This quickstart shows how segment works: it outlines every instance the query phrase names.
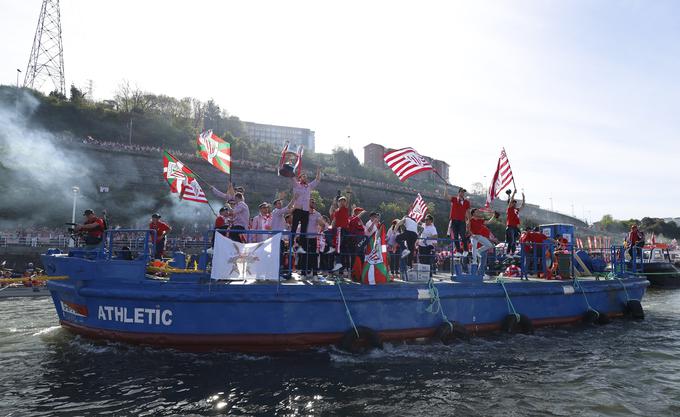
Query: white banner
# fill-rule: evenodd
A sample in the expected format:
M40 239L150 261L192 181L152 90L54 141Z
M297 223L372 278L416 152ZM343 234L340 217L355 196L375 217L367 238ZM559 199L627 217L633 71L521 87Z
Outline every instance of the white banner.
M211 277L213 279L256 279L279 280L279 264L281 233L277 234L262 242L247 244L236 242L216 232L215 238Z

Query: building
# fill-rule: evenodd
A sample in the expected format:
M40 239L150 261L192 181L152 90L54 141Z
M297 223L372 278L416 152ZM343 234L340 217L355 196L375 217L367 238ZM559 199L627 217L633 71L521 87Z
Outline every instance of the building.
M363 162L364 166L368 167L381 168L387 168L387 166L384 162L384 155L386 151L385 147L378 144L372 143L364 146L364 155Z
M263 124L251 122L243 122L246 132L247 138L270 144L276 148L282 148L287 140L293 147L301 145L307 150L315 151L315 132L309 129L274 125Z
M384 162L384 154L394 149L390 148L386 148L382 145L373 143L364 146L364 166L367 166L379 168L388 169L387 165ZM449 180L449 164L441 160L437 160L427 156L423 156L443 178L447 181ZM430 171L428 176L422 176L418 178L414 177L414 180L431 180L436 174Z
M429 160L430 160L430 162L436 171L448 182L449 178L449 164L444 161L441 160L431 159L428 157L424 157Z

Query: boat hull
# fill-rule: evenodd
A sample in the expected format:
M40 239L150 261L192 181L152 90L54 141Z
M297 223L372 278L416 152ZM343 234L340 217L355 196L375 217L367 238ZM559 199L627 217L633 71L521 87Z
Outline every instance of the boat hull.
M151 280L135 283L123 283L103 280L81 281L66 280L48 283L62 326L71 331L89 337L184 350L281 351L338 343L346 332L352 329L350 316L356 325L371 328L384 342L431 337L444 320L438 305L448 319L464 326L473 334L500 330L502 322L511 310L502 285L497 283L436 283L437 296L424 284L393 284L377 286L349 285L334 285L218 285L205 283L161 282ZM575 286L573 281L506 281L505 287L515 310L529 318L535 326L560 325L579 322L590 307L607 316L621 316L629 299L641 300L648 283L643 277L608 281L582 280Z
M649 263L643 263L643 273L650 282L650 286L656 288L680 288L680 271L672 262L651 262Z

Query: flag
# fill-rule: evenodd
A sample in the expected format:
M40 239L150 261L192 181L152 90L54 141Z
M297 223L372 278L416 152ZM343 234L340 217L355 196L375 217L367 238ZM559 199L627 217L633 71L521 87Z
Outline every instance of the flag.
M382 225L379 231L376 231L369 239L369 243L367 248L368 252L365 256L365 260L362 273L362 282L369 285L384 284L391 280L387 268L388 259L387 256L387 247L385 239L385 229Z
M294 173L295 171L296 176L300 176L300 175L302 171L302 164L303 148L300 144L300 146L298 146L296 154L297 158L294 168Z
M591 250L593 249L593 246L592 237L590 236L587 237L588 249Z
M508 186L513 182L513 174L504 148L503 148L497 164L497 167L492 180L491 185L489 188L487 196L486 206L490 207L492 201Z
M211 279L254 279L279 280L279 261L281 234L279 233L262 242L249 244L236 242L217 232L215 234L213 259L212 264Z
M282 150L280 159L279 164L279 170L278 168L277 173L280 177L281 173L281 170L283 167L286 161L286 155L288 151L289 144L290 143L286 141Z
M188 177L185 185L180 193L180 200L185 200L197 202L202 203L208 203L206 196L199 184L197 179Z
M207 130L199 135L197 138L197 142L198 152L201 157L206 160L215 167L225 173L230 174L231 158L230 144L214 134L212 130Z
M429 162L411 147L391 151L384 154L384 162L392 169L402 182L403 182L410 177L418 173L429 170L433 170L433 168Z
M427 205L420 194L418 192L417 196L408 213L408 216L415 220L417 222L421 222L423 218L424 218L426 214L428 209Z
M164 151L163 159L164 163L163 174L170 187L171 192L179 195L180 199L184 199L204 203L208 203L205 195L197 181L193 172L189 168L167 151Z

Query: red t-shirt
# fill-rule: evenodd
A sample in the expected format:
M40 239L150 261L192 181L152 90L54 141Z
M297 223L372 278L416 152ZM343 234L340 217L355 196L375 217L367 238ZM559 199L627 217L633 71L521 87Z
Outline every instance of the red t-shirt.
M170 226L162 221L158 221L155 225L152 221L148 227L152 230L156 230L156 241L160 241L164 236L164 234L168 232L170 230Z
M629 234L629 239L628 239L632 246L633 245L642 240L642 237L639 231L631 231Z
M221 215L217 217L215 223L215 229L226 226L227 225L226 220L223 216L221 216Z
M451 197L450 219L453 220L465 221L465 217L466 213L470 208L470 201L464 198L462 204L457 196L455 197Z
M88 224L97 223L98 225L99 226L92 229L87 230L87 234L92 237L99 239L101 239L103 235L104 229L104 223L103 219L96 217L93 219L89 219L83 224Z
M480 235L489 238L490 236L490 231L485 224L485 220L472 217L470 220L470 232L475 235Z
M359 217L357 216L352 216L349 221L349 225L348 229L350 234L357 235L364 235L364 227Z
M347 229L349 228L349 207L340 207L335 211L334 216L335 222L335 226L340 228Z
M507 207L507 226L516 227L520 226L520 220L518 215L519 211L519 209L511 207Z

